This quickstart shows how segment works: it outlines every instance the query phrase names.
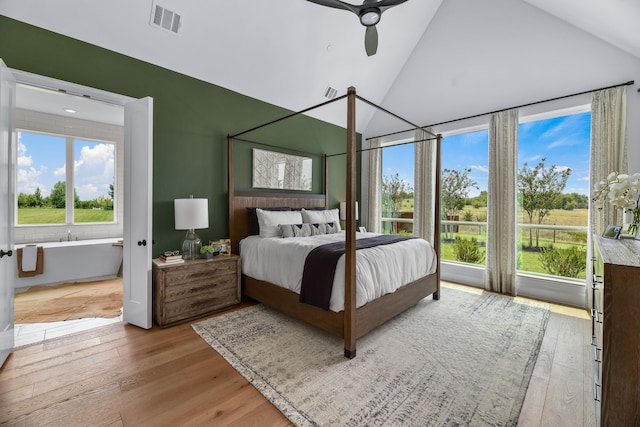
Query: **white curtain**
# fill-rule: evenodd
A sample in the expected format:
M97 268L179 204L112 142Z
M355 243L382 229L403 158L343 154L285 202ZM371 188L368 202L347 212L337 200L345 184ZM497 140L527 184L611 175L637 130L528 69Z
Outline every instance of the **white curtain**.
M489 170L488 193L485 289L496 292L516 295L516 272L517 234L517 175L518 109L513 109L496 113L491 116L489 127Z
M602 90L593 93L591 107L591 127L590 174L591 192L596 183L603 179L611 172L626 173L628 169L626 142L626 85L620 87ZM589 232L587 238L587 272L592 271L592 233L602 234L607 224L622 224L622 212L617 212L611 204L605 203L603 210L591 209L589 216ZM587 308L592 306L592 297L591 292L585 291L585 301ZM587 273L587 291L592 286L592 275Z
M591 114L591 157L590 178L591 186L603 179L611 172L626 173L628 169L626 145L626 86L619 87L595 92L592 97ZM622 208L615 212L611 204L605 203L605 207L600 211L596 211L591 216L591 232L602 234L607 224L622 224Z
M434 136L419 128L415 133L414 140L416 141L414 145L414 202L413 235L424 239L433 242L434 237L435 217L434 209L435 201L435 178L436 158L436 139L425 140ZM426 129L431 132L431 128Z
M369 140L369 164L368 199L367 231L379 233L381 230L381 204L382 182L382 155L381 142L378 138Z

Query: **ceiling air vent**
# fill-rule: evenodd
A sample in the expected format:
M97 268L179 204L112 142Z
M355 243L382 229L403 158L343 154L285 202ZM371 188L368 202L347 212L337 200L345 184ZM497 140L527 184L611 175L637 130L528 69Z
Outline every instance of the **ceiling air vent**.
M335 98L337 94L338 90L334 88L329 85L325 90L324 95L325 98L330 99L330 100Z
M151 24L155 26L159 27L165 30L170 31L177 34L180 28L181 19L180 15L157 4L154 4L152 9Z

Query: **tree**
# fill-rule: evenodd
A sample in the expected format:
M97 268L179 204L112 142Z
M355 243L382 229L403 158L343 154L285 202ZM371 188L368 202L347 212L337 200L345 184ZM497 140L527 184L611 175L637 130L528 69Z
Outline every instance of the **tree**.
M383 177L382 186L382 209L383 215L394 218L399 216L399 213L403 200L409 197L409 194L412 194L413 188L405 181L400 178L398 172L395 175ZM397 231L397 223L392 223L392 229L394 233Z
M446 219L453 219L464 206L469 192L470 188L474 188L479 189L477 182L468 177L471 171L471 168L466 168L461 172L457 170L444 169L441 178L441 194L442 208ZM446 228L448 234L450 229L448 225Z
M55 208L64 208L66 200L66 185L65 181L58 181L54 186L49 197L49 201L51 205Z
M40 207L41 207L43 203L43 199L41 193L41 191L39 187L37 187L34 194L34 198L35 206Z
M542 158L539 164L532 168L525 162L522 167L518 172L518 190L521 205L529 220L532 225L535 217L538 224L542 224L543 220L556 205L566 185L567 180L571 173L571 168L561 169L553 165L547 169L544 163L546 159ZM532 227L529 230L529 247L533 247L533 238ZM539 230L536 228L536 247L539 247Z

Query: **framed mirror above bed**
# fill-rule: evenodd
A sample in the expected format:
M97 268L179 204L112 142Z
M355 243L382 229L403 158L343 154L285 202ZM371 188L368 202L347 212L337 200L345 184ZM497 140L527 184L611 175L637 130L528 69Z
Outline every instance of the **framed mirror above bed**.
M280 189L289 190L312 191L312 158L305 157L253 148L253 164L252 187L257 188Z

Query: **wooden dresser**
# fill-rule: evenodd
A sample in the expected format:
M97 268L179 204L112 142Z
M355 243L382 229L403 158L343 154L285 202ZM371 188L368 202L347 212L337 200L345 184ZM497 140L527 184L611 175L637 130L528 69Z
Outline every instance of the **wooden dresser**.
M240 257L235 255L229 256L219 256L212 259L189 260L181 264L164 264L157 260L153 260L153 315L157 324L163 327L168 327L212 313L240 303L240 280L241 274Z
M596 235L594 239L594 264L592 322L594 358L594 388L596 404L596 413L600 426L613 427L636 426L640 424L640 241L625 238L620 240L604 238Z

